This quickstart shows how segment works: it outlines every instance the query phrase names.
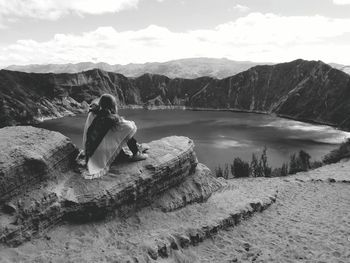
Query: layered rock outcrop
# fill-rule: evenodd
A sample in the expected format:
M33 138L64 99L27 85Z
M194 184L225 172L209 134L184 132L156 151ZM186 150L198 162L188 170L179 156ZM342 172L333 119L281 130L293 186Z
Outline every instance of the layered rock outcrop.
M350 76L320 61L314 61L296 60L288 63L277 64L272 66L257 66L233 76L223 79L217 79L209 77L203 77L195 79L183 79L179 78L171 79L166 76L147 74L134 78L128 78L120 74L95 69L84 72L72 74L38 74L0 70L0 127L16 124L32 123L38 120L48 117L54 117L81 112L87 107L87 103L103 93L110 93L116 96L121 106L130 105L141 105L148 108L159 107L177 107L233 110L269 113L275 113L279 115L304 121L312 121L336 126L343 129L350 130L350 110L348 106L350 102Z
M197 166L197 159L193 149L194 145L190 139L183 137L169 137L149 143L151 149L147 161L133 163L129 162L119 162L112 166L108 175L96 180L84 180L74 163L78 150L69 139L58 133L23 125L22 127L7 127L0 130L1 145L2 150L0 154L0 202L3 212L0 216L1 225L0 238L3 242L14 243L20 242L37 232L63 220L86 221L102 218L110 213L125 213L138 207L152 203L154 196L160 195L166 190L174 186L178 186L166 194L176 197L167 197L157 198L156 206L161 207L165 210L172 210L186 205L191 202L200 202L206 200L211 194L222 186L204 165Z
M205 165L198 163L194 150L193 141L185 137L173 136L150 142L149 159L139 162L128 162L117 159L106 176L93 180L84 180L81 174L83 168L74 163L78 150L69 139L58 133L23 125L22 127L7 127L0 130L2 152L0 156L0 250L7 252L10 246L18 246L34 237L38 237L37 242L52 242L49 246L36 252L45 259L53 257L52 262L63 258L73 260L77 257L81 259L81 255L69 255L58 252L63 244L69 254L77 250L71 249L69 243L85 232L94 231L93 242L104 242L107 233L112 234L108 238L108 247L114 244L113 251L119 254L113 258L119 262L147 262L151 260L168 257L177 251L198 243L214 235L221 229L236 225L243 219L266 208L275 201L277 192L273 182L262 181L258 189L249 181L240 182L241 187L222 178L215 178ZM90 245L89 250L100 249L100 245ZM24 262L35 260L30 258L16 259ZM50 247L58 249L55 253L50 252ZM78 251L86 253L82 247ZM61 238L71 240L65 242Z
M55 180L60 174L69 170L75 157L79 153L77 149L68 138L59 133L41 129L34 128L30 126L22 126L18 127L6 127L0 130L0 197L0 202L4 202L10 198L19 194L39 183L46 180Z

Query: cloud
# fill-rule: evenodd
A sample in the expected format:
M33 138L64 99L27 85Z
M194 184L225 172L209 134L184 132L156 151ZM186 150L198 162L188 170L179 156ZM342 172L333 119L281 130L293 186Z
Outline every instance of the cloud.
M333 0L333 3L337 5L350 5L350 0Z
M234 21L228 22L207 30L194 30L183 32L174 32L164 27L154 25L138 30L123 31L119 32L114 27L100 27L93 31L77 34L56 34L51 40L43 42L27 39L18 41L12 44L0 47L0 67L12 64L74 63L85 61L102 61L113 64L140 63L154 61L165 61L175 59L193 57L224 57L235 60L245 60L269 62L279 62L293 60L299 58L321 60L328 62L336 62L344 64L350 64L348 55L349 40L345 36L350 34L350 19L336 19L319 16L282 16L274 14L251 13ZM343 41L337 41L342 37Z
M232 8L239 11L240 12L246 12L250 10L250 8L246 6L238 4L237 4Z
M67 0L10 0L12 1L4 0L0 0L0 17L7 17L11 18L16 17L25 17L50 20L54 20L71 13L77 14L82 16L86 14L97 15L105 13L115 13L126 9L135 8L137 5L139 0Z

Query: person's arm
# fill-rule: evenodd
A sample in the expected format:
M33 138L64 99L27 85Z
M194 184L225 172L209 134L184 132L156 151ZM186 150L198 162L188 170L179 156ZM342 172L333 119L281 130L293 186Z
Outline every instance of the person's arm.
M85 149L86 137L87 131L93 120L95 116L95 114L91 112L89 112L87 119L85 123L83 135L83 148L85 153Z
M113 114L111 120L111 126L114 131L118 131L123 123L124 119L122 117L117 114Z

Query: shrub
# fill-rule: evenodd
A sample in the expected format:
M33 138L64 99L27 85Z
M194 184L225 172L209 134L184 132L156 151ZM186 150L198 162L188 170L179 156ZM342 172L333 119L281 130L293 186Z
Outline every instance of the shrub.
M287 176L288 174L288 163L284 163L281 168L281 176Z
M215 176L217 177L221 177L225 179L229 179L230 174L229 171L229 166L226 162L223 169L219 164L215 169Z
M273 177L278 177L287 176L288 174L288 163L285 163L281 166L283 167L273 169L271 175Z
M299 168L297 167L299 167L298 160L295 153L291 155L290 160L289 170L289 174L293 174L297 173Z
M310 169L311 165L310 167L310 162L311 156L306 152L302 150L299 153L300 164L301 166L302 171L306 171Z
M261 177L262 175L261 167L260 167L258 159L255 153L252 154L252 159L250 165L250 176L253 177Z
M265 145L259 161L255 153L252 154L252 159L250 165L250 171L249 169L250 176L255 177L270 177L272 172L272 170L270 166L269 168L267 157L267 149Z
M281 167L273 169L269 166L267 156L267 149L265 145L259 160L257 154L253 153L252 158L250 164L237 157L233 159L233 164L231 164L231 174L230 173L229 165L226 163L222 169L220 165L215 169L215 173L217 177L222 177L226 179L229 179L231 175L235 178L246 177L279 177L286 176L289 174L294 174L298 172L307 171L310 169L315 169L322 166L324 164L319 161L310 162L311 157L308 153L301 149L298 154L293 153L290 157L290 162L283 163ZM346 157L346 153L350 158L350 139L349 139L340 146L337 152L341 152L342 156Z
M216 177L223 177L223 171L221 167L220 168L220 164L219 166L215 168L215 173Z
M310 163L310 169L316 169L322 166L323 166L323 162L319 161L314 161Z
M223 170L223 176L225 179L229 179L230 175L229 166L226 162L225 164L225 168Z
M231 166L231 170L233 177L239 178L242 177L249 177L249 164L246 162L245 162L239 158L235 158L232 165Z
M298 172L305 171L309 170L311 166L310 163L311 156L306 152L302 150L300 150L298 156L295 154L291 155L290 160L289 170L289 174L294 174Z
M268 166L267 155L267 150L266 146L265 146L262 153L259 164L261 170L262 176L266 177L270 177L271 176L272 168Z
M329 153L323 157L323 163L328 164L339 162L341 159L345 158L350 157L350 138L349 138L341 144L340 145L337 149L333 150Z

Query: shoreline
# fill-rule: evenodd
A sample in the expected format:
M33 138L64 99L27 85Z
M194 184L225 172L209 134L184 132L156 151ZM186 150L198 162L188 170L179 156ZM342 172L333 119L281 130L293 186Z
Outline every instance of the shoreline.
M290 116L282 114L273 113L265 111L248 110L233 108L216 108L194 107L190 107L182 105L170 105L152 106L148 106L133 104L128 105L120 105L118 109L141 110L151 110L149 111L158 110L172 110L195 111L203 111L226 112L249 113L268 115L291 120L297 121L310 124L324 126L328 126L338 130L346 132L350 132L349 130L343 129L336 126L335 124L331 123L314 120L308 119L300 119ZM75 116L79 114L84 114L88 111L81 111L76 113L72 112L66 112L69 114L62 114L62 116L47 116L39 118L35 118L35 122L28 125L33 125L41 123L50 120L62 118L70 116Z
M277 130L280 124L283 129L294 129L291 127L301 127L300 129L312 130L317 131L321 134L325 131L336 134L333 140L333 135L328 137L326 141L316 139L315 143L320 144L330 145L335 148L347 138L349 138L350 134L345 134L345 132L332 128L334 127L321 124L314 124L319 125L318 127L298 120L295 122L287 120L293 118L284 118L274 113L260 112L262 111L256 112L246 110L232 109L219 109L196 107L172 106L164 106L147 108L140 105L124 105L119 107L121 116L133 116L134 114L142 120L143 116L153 116L154 114L162 116L183 116L187 119L191 118L192 120L197 118L197 117L210 115L215 119L219 119L222 117L230 119L232 118L253 119L257 120L266 119L266 124L277 122L271 126L276 126ZM75 120L80 121L86 119L87 113L84 112L68 118L55 121L40 125L34 125L37 127L43 126L50 130L50 126L53 127L59 123L63 122L74 123ZM321 146L328 150L326 150L322 151L322 155L318 156L318 153L312 154L314 160L321 160L326 153L333 149L328 149L327 146ZM215 170L215 163L211 164L211 160L206 160L206 162L212 170ZM279 166L283 163L278 161L273 161L273 168L281 167ZM235 114L234 112L242 113L254 113L251 115ZM291 131L291 135L300 131ZM232 112L234 113L218 113L220 112ZM299 149L304 149L302 144ZM262 114L266 116L257 115L255 114ZM153 112L151 111L158 111L159 113ZM80 141L76 143L79 145ZM288 156L284 159L287 160ZM189 111L187 113L183 111ZM195 111L192 114L191 111ZM196 110L199 113L195 113ZM192 118L188 116L194 116ZM216 161L219 163L222 161Z
M342 129L336 126L335 124L331 123L325 122L309 119L299 119L291 116L264 111L251 110L247 110L234 108L210 108L198 107L178 106L174 105L170 106L156 106L148 107L137 105L124 105L126 106L121 106L120 109L134 109L157 110L174 110L203 111L226 112L249 113L260 114L274 116L281 118L297 121L305 123L323 126L328 126L344 132L350 132L350 130Z
M321 125L325 126L329 126L342 131L349 132L349 130L342 129L338 128L335 124L319 121L307 119L298 119L287 115L281 114L276 114L276 116L283 118L297 121L307 123Z

